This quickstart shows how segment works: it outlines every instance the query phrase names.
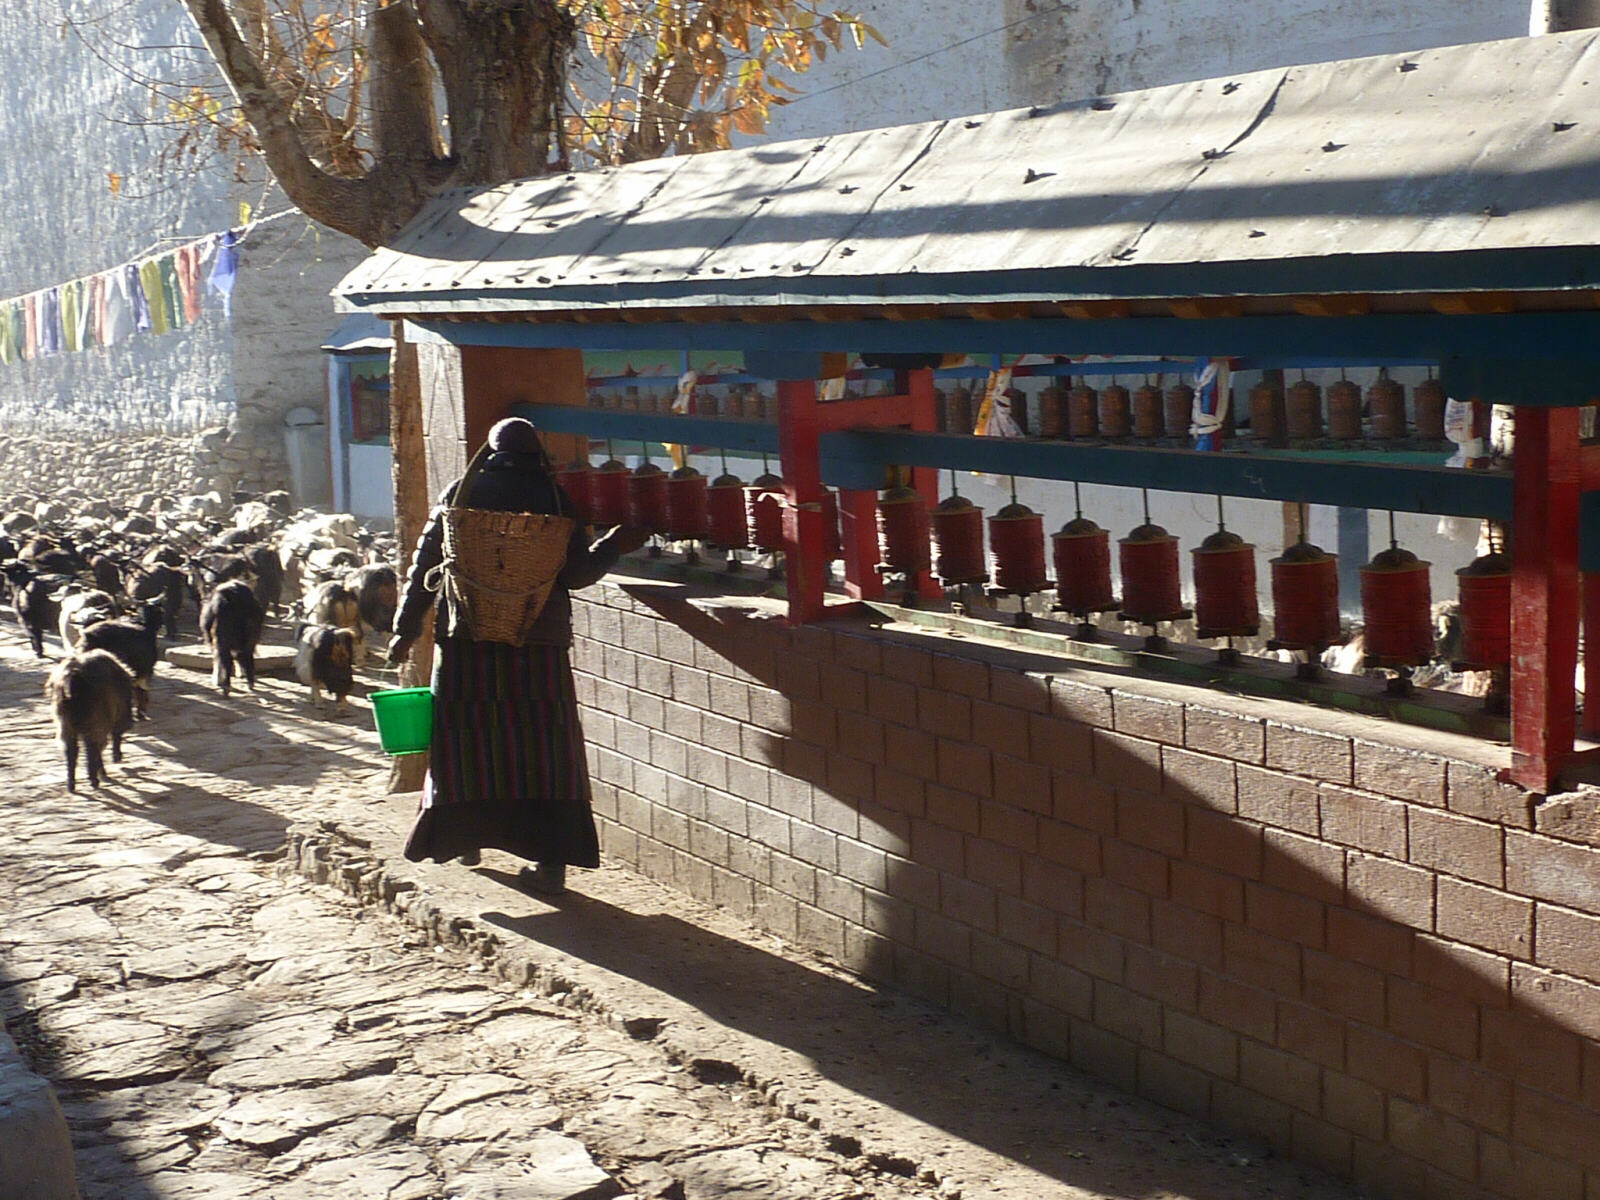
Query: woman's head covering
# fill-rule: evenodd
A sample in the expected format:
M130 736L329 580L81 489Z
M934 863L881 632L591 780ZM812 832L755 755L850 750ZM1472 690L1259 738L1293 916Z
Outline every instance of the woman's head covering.
M491 451L524 454L542 454L542 447L536 427L528 420L517 416L498 421L489 431L487 443Z

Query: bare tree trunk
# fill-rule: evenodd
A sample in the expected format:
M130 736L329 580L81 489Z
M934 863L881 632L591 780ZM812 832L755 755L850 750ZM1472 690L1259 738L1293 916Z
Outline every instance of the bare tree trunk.
M405 340L403 321L392 322L394 344L391 359L391 436L397 544L400 560L396 569L404 579L429 512L425 439L423 435L421 384L416 345ZM421 634L400 671L400 686L423 686L429 682L434 651L432 621L425 621ZM430 760L427 753L397 756L392 759L388 789L390 793L419 791Z

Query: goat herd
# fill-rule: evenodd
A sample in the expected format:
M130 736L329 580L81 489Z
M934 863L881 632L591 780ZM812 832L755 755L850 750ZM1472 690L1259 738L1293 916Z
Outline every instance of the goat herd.
M350 516L291 511L286 492L235 496L231 513L214 492L150 511L129 511L75 493L45 500L13 497L0 511L0 563L16 615L37 655L44 658L47 633L59 634L64 654L45 685L65 754L68 790L75 790L80 743L91 787L99 787L106 746L120 763L122 739L136 719L148 719L151 681L161 653L159 638L176 641L185 616L192 620L212 653L214 684L227 697L236 670L254 691L257 651L271 619L294 615L295 671L320 711L325 690L342 710L365 656L368 631L391 632L397 597L392 538L360 528Z

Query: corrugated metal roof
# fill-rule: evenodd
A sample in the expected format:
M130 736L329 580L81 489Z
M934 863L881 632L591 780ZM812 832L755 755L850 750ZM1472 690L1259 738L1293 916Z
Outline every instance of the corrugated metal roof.
M389 323L368 312L358 312L347 315L320 348L325 352L351 354L382 351L386 352L392 348L393 340Z
M1182 296L1207 294L1207 272L1220 264L1250 265L1261 294L1348 290L1429 292L1461 277L1460 254L1488 251L1539 267L1496 275L1496 285L1584 287L1600 285L1600 255L1550 252L1596 250L1600 239L1600 31L1586 31L1279 69L1076 102L684 157L447 193L335 289L344 306L415 312L579 308L592 305L700 305L1065 298L1109 295Z

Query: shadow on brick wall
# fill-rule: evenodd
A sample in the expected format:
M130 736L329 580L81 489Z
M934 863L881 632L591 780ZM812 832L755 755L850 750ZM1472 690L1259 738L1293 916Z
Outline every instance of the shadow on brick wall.
M620 605L591 605L593 712L615 734L601 755L600 787L614 789L642 866L838 959L853 971L949 1008L1124 1088L1388 1194L1564 1198L1600 1195L1600 868L1600 852L1533 833L1530 801L1471 765L1282 722L1293 710L1082 673L1046 656L897 635L848 621L789 630L767 612L729 600L701 607L676 588L630 584ZM734 967L685 975L680 986L724 1008L738 995L716 985L732 969L772 971L733 954ZM721 1018L782 1042L782 1028L754 1009ZM873 1082L810 1045L798 1047L870 1094ZM1076 1181L1075 1163L1048 1168ZM977 1121L959 1131L982 1142Z

